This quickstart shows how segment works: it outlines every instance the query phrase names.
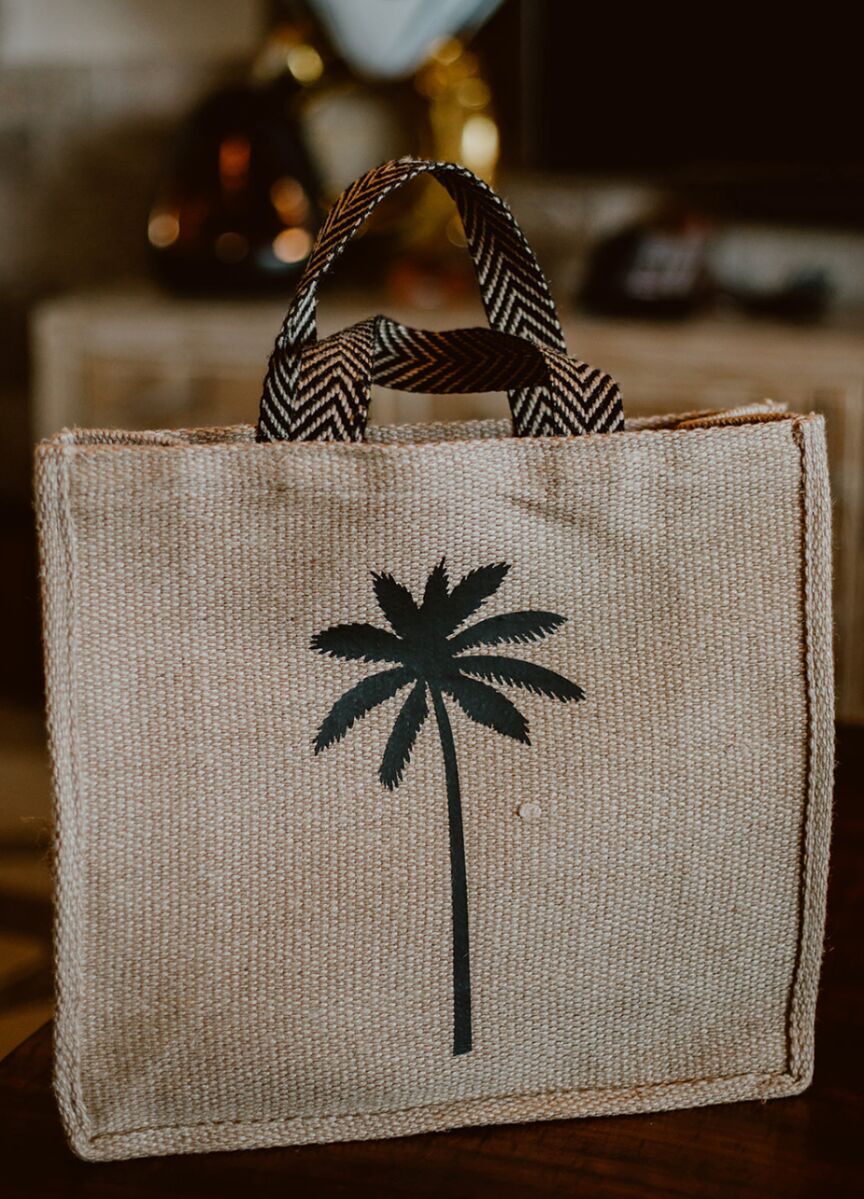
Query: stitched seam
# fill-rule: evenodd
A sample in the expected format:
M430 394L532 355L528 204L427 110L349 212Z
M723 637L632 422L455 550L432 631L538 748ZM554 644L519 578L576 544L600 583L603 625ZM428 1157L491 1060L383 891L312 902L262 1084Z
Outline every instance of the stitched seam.
M688 438L761 432L787 421L793 425L803 423L809 417L781 414L779 419L770 421L754 420L747 423L680 428L620 429L613 434L551 435L528 437L509 435L466 438L444 438L419 441L367 441L359 442L337 441L279 441L271 442L237 441L179 442L154 441L110 443L100 442L77 442L67 447L71 452L156 451L245 452L252 448L257 453L275 453L315 451L327 453L381 451L396 454L411 451L422 452L466 447L516 445L530 452L539 451L560 445L579 444L583 451L603 449L607 451L620 438ZM390 428L423 428L423 424L411 426L386 426ZM72 430L94 434L104 430ZM253 426L235 426L227 428L247 428L251 431ZM168 430L165 435L172 436L175 432Z
M630 1094L643 1095L655 1091L697 1085L708 1085L748 1078L763 1085L784 1080L799 1082L799 1076L786 1072L763 1074L742 1073L613 1088L572 1088L540 1092L520 1092L500 1096L496 1095L440 1101L408 1107L355 1112L310 1114L255 1120L218 1120L172 1125L144 1126L95 1134L89 1138L92 1142L141 1134L225 1127L244 1128L337 1120L368 1119L384 1116L405 1116L437 1108L479 1104L502 1103L548 1098L560 1100L571 1097L592 1095L613 1097L618 1094Z
M804 793L799 838L798 867L798 903L796 944L786 1014L787 1068L792 1073L801 1055L801 1035L795 1019L795 1008L802 979L805 929L806 901L808 886L807 867L812 804L813 745L813 704L811 690L810 650L811 614L809 602L808 545L808 507L806 446L800 420L793 420L791 432L800 456L799 512L800 520L800 599L802 620L801 639L805 708L805 744Z
M68 447L63 447L58 456L58 474L64 573L63 611L66 687L65 735L69 757L69 796L71 804L71 821L64 821L63 873L66 886L70 875L65 860L70 852L69 838L73 838L76 854L81 847L81 778L78 762L75 720L75 665L74 601L76 569L75 546L70 495L71 491ZM87 1121L80 1085L78 1047L83 971L81 960L83 949L82 941L68 925L78 917L81 887L80 878L76 882L73 895L68 897L61 925L58 911L57 941L55 951L58 978L63 976L64 986L59 996L62 1016L58 1023L64 1040L68 1032L71 1044L62 1056L67 1057L66 1074L69 1081L68 1095L70 1104L83 1125ZM73 956L73 970L59 969L60 959L68 956L70 938L74 939L77 951ZM69 915L70 900L72 911Z

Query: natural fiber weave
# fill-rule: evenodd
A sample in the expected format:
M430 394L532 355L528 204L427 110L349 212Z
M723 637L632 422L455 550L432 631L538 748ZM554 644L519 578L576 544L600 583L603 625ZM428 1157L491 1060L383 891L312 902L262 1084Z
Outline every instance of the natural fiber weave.
M253 429L182 433L65 433L38 448L37 504L41 539L49 716L57 802L57 1095L74 1151L94 1159L396 1135L468 1124L651 1110L798 1093L810 1080L829 835L832 746L829 508L822 420L778 415L731 426L642 429L606 436L525 440L468 430L469 441L382 431L369 444L255 443ZM385 792L375 774L396 707L384 704L318 757L312 739L330 703L370 668L312 653L311 635L343 620L379 622L369 572L388 571L416 593L444 554L454 579L484 563L506 561L513 568L487 610L548 609L568 618L553 639L518 653L579 683L586 699L571 706L520 693L533 744L509 742L452 711L462 782L471 920L474 1050L451 1055L450 910L443 766L432 730L422 730L400 789Z

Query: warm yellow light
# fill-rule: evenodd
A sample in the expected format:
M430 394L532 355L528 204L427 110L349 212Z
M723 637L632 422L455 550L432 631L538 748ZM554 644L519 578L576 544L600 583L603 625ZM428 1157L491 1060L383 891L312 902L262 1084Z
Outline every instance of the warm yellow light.
M499 145L499 137L496 123L488 116L481 114L472 114L465 122L461 137L461 158L464 164L474 171L482 173L491 169L497 161Z
M309 210L309 203L303 188L297 180L286 176L276 180L271 187L270 196L274 207L286 224L295 225L305 220Z
M232 231L225 231L216 238L214 245L216 256L222 261L228 263L235 263L240 261L248 254L249 245L246 237L239 233Z
M485 107L490 102L490 89L484 81L478 78L467 78L459 82L456 86L457 99L462 106L471 109L477 109Z
M463 45L458 39L453 38L445 40L435 47L432 56L435 60L445 65L452 65L461 55L463 51Z
M300 262L307 257L312 245L312 239L310 233L301 227L286 228L277 235L272 244L273 252L277 259L287 264Z
M148 224L148 239L155 248L167 248L177 240L180 230L179 215L176 210L164 208L160 209L154 209L151 213Z
M302 84L310 84L315 82L322 76L324 65L319 53L313 46L306 44L300 44L289 49L286 55L286 64L290 72L296 80Z

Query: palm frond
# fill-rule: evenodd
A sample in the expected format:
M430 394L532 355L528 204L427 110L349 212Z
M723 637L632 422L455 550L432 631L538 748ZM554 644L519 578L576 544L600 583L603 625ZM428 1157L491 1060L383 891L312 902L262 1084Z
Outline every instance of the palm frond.
M449 643L453 654L482 645L495 645L505 643L526 643L538 640L556 631L567 619L551 612L527 610L493 616L481 621L458 634Z
M449 583L444 557L440 562L435 566L428 577L420 610L424 625L430 632L437 629L446 618L449 606ZM447 626L440 630L445 636L450 630Z
M426 682L420 679L410 693L397 717L387 742L379 773L380 782L388 789L394 790L401 781L403 773L420 730L428 715L428 706L426 700Z
M534 663L497 655L466 655L456 660L460 670L474 677L493 680L497 683L526 689L534 693L558 699L565 702L584 699L584 693L580 687L562 675Z
M344 737L353 724L374 708L394 695L415 678L411 672L402 666L368 676L343 694L336 702L320 726L314 745L316 754Z
M346 660L362 660L368 662L403 662L404 645L394 634L369 624L353 623L337 625L316 634L312 638L310 647L325 655Z
M476 611L489 598L497 591L510 569L508 563L497 563L478 568L465 575L460 582L455 585L448 599L446 628L442 630L445 636L454 630Z
M452 696L468 717L476 722L523 743L530 744L528 733L528 722L524 716L507 697L486 684L461 675L447 677L441 684L442 690Z
M416 630L419 611L416 603L409 590L397 582L389 573L373 573L373 585L378 604L392 628L400 637L408 637Z

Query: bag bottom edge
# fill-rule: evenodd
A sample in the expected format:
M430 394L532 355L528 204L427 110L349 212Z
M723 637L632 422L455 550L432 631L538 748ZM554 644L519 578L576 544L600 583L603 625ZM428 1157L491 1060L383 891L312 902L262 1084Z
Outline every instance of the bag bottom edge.
M106 1161L180 1154L220 1152L394 1138L467 1127L656 1112L725 1103L786 1097L799 1094L810 1085L812 1075L776 1074L746 1074L717 1079L658 1084L602 1091L568 1091L490 1099L462 1100L385 1112L299 1117L266 1121L226 1121L101 1133L88 1132L77 1123L64 1122L68 1145L79 1158L89 1161Z

